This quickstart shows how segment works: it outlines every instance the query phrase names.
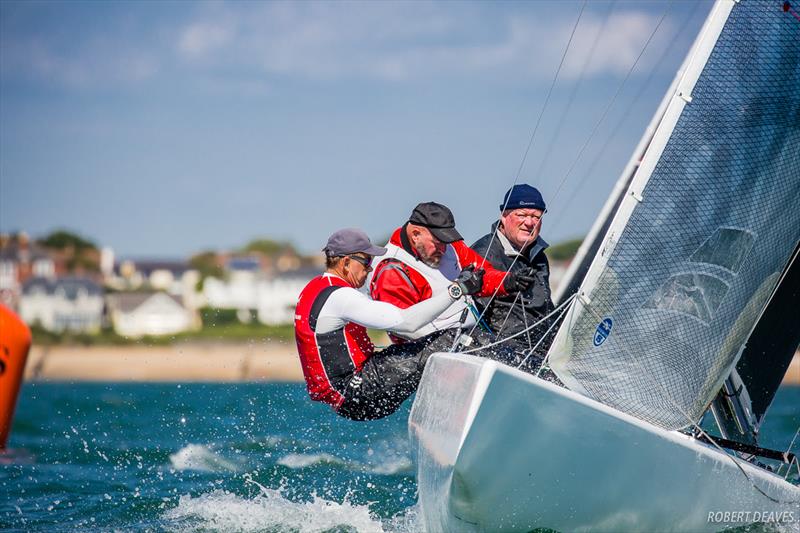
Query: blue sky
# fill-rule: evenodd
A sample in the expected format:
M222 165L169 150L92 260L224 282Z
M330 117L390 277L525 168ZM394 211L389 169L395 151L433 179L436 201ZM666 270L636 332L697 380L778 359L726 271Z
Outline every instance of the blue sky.
M488 230L505 191L513 182L583 2L91 2L14 2L0 1L0 231L24 230L36 237L56 228L69 228L112 248L121 256L180 257L208 248L232 248L260 236L293 240L303 252L318 251L333 229L357 225L378 239L405 221L416 202L434 200L452 207L460 231L470 243ZM711 3L592 1L585 6L552 96L545 109L519 179L541 188L549 207L542 234L553 243L587 232L698 32ZM593 138L589 135L666 10L664 19Z

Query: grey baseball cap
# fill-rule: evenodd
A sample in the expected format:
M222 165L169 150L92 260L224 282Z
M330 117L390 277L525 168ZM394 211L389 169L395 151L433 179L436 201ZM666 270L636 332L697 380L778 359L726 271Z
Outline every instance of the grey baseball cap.
M346 228L334 232L329 238L326 245L322 250L327 255L332 257L358 253L364 253L373 256L379 256L386 253L386 248L380 247L373 245L365 232L356 228Z

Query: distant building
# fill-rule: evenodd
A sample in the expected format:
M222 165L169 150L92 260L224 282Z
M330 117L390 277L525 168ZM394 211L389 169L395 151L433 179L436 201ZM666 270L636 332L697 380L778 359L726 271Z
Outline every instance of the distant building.
M12 308L17 308L20 300L23 282L35 277L54 279L56 275L64 273L63 265L58 265L51 255L43 248L30 241L26 234L21 233L14 236L6 235L0 236L0 302Z
M294 312L300 293L309 281L321 273L319 269L307 268L284 273L270 280L262 280L257 287L257 308L259 321L265 324L285 324L292 323L294 319Z
M164 291L170 294L181 298L185 307L195 309L201 306L203 302L198 299L201 295L195 290L200 278L200 274L184 261L153 261L125 260L115 265L110 275L106 276L106 285L121 291L139 290L156 291Z
M257 258L235 258L227 262L226 279L208 278L204 281L203 292L208 306L221 309L235 309L241 321L246 322L255 314L260 322L267 324L283 324L292 322L295 305L302 289L312 278L320 274L321 270L317 268L305 268L293 270L270 276L260 270L261 264Z
M67 277L53 280L42 277L36 277L28 280L23 284L22 293L19 304L19 312L22 319L27 323L32 325L37 324L50 331L59 332L65 331L95 333L101 329L103 313L103 289L89 278Z
M110 294L107 299L109 317L116 334L128 337L157 336L174 334L197 328L199 323L195 313L185 307L180 297L160 292L150 293L136 292Z
M241 316L249 316L251 311L255 312L258 307L257 285L266 275L263 271L261 258L254 256L234 256L227 258L225 264L225 279L219 279L215 277L206 278L203 285L203 295L208 306L221 309L235 309L240 311Z

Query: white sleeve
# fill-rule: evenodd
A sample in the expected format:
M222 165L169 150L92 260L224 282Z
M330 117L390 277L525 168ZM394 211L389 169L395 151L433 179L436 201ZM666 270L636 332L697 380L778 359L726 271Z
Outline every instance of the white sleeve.
M346 322L353 322L369 328L388 330L406 335L415 332L431 322L453 302L448 292L443 292L403 310L391 304L372 300L362 293L350 287L345 287L335 291L331 294L321 310L317 324L316 332L323 333L340 328Z

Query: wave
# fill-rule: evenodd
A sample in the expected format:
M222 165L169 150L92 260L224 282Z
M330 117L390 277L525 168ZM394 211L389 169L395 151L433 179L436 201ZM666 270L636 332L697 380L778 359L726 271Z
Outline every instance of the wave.
M318 464L347 465L347 462L329 454L325 453L315 453L313 454L289 454L281 458L277 462L277 464L293 469L297 469L304 468Z
M179 471L190 470L205 472L236 472L240 470L238 465L216 454L208 448L202 445L196 444L189 444L169 456L172 468Z
M388 457L375 464L367 466L366 470L371 473L385 475L406 474L413 473L414 469L413 463L409 457L403 456L395 456L393 457Z
M294 502L285 498L276 490L260 487L261 494L253 498L247 498L222 490L216 490L210 493L194 497L187 495L180 497L176 507L165 512L166 529L180 532L202 530L247 532L254 531L289 531L306 533L345 529L366 533L385 532L382 522L372 514L367 506L351 504L346 499L340 503L315 496L309 502Z
M413 463L408 457L400 455L389 455L381 457L370 457L367 463L343 460L327 453L316 453L302 454L292 453L278 459L277 464L293 469L300 469L318 465L343 466L352 471L364 472L381 475L391 475L413 472Z

